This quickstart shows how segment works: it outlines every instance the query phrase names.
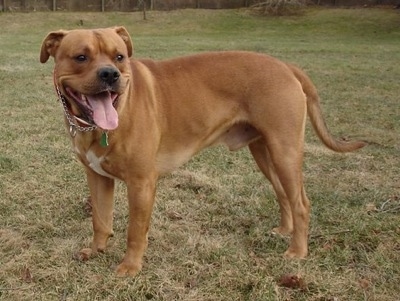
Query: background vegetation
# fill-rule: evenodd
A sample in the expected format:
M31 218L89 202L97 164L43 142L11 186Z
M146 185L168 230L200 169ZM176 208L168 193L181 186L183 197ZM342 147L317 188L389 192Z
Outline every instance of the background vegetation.
M321 300L370 300L389 301L400 300L400 180L399 142L400 112L398 88L400 52L399 14L394 10L374 9L311 9L301 17L267 18L256 17L243 10L150 12L144 22L141 13L66 13L0 14L0 259L0 300ZM52 86L52 63L41 65L38 58L42 39L50 30L78 28L82 25L87 28L125 25L133 36L136 57L165 58L203 51L237 49L267 53L297 64L308 72L319 89L327 122L337 137L361 137L373 142L367 148L352 154L335 154L325 149L308 127L304 172L308 194L313 203L309 258L301 261L283 259L282 254L287 247L288 239L271 235L269 230L278 224L278 210L271 189L257 169L246 150L230 153L223 148L208 149L175 173L160 180L150 234L150 242L143 271L135 279L117 279L111 271L124 254L127 215L124 185L119 185L116 197L115 235L107 252L86 263L75 261L72 254L91 241L91 221L82 205L88 193L81 166L74 158L63 122L62 110Z

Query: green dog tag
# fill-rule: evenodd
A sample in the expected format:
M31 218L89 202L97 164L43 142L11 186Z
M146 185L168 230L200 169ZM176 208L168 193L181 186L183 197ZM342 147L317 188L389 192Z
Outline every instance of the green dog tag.
M107 132L103 132L101 136L100 142L100 146L103 147L107 147L109 145L108 140L108 136Z

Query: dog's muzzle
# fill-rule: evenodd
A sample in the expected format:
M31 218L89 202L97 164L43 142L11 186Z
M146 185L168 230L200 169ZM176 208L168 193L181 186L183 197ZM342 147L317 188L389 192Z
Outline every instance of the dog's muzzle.
M118 115L115 107L119 94L115 92L110 90L106 90L96 94L90 95L86 95L79 92L69 87L66 87L65 90L67 94L68 98L73 99L82 114L89 123L92 123L104 130L113 130L118 127Z

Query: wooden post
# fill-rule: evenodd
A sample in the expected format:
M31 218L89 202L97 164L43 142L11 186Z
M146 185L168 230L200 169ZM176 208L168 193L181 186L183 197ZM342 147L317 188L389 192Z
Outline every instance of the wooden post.
M146 1L143 1L143 20L147 20L146 15Z
M104 12L105 10L105 0L102 0L101 3L101 11Z
M57 7L56 0L53 0L53 11L56 11L57 9Z

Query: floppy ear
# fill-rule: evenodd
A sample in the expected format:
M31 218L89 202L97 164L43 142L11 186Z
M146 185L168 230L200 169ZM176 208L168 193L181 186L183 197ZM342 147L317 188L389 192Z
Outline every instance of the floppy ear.
M41 47L40 58L40 62L43 63L47 62L50 56L54 57L57 50L63 37L67 34L67 31L61 30L60 31L52 32L49 33L44 40Z
M127 47L129 57L131 57L133 53L133 44L130 36L127 30L122 26L118 27L115 27L114 29L118 35L122 38L125 43Z

